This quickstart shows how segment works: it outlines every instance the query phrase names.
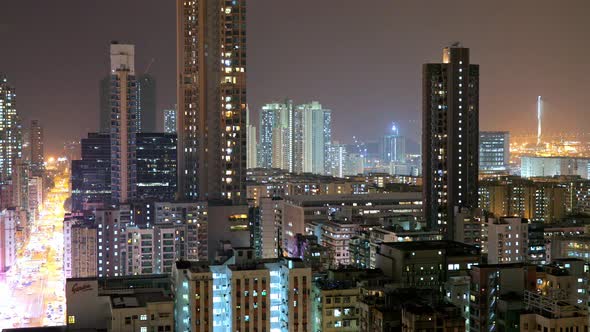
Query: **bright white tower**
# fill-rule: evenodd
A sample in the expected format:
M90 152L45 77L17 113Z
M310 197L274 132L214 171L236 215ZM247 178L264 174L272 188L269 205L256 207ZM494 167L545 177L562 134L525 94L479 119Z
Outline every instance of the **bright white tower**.
M540 145L541 143L542 126L541 128L542 123L541 121L542 115L542 100L541 96L538 96L537 103L537 119L538 123L537 134L537 145Z

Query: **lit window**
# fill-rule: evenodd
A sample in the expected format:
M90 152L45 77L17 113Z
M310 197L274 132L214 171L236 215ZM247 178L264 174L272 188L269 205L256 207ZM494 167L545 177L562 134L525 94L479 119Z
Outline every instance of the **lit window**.
M141 315L140 316L140 320L145 321L147 320L147 315L143 314Z
M142 326L140 329L140 332L147 332L147 327Z
M68 324L75 324L75 316L71 315L69 316L68 317Z

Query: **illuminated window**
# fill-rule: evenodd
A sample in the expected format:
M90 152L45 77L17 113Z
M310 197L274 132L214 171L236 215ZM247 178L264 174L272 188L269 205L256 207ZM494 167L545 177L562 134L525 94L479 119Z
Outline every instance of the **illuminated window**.
M140 320L145 321L147 320L147 315L143 314L141 315L140 316Z
M71 315L69 316L68 317L68 324L75 324L75 316Z
M140 332L147 332L147 327L143 327L143 325L140 329Z

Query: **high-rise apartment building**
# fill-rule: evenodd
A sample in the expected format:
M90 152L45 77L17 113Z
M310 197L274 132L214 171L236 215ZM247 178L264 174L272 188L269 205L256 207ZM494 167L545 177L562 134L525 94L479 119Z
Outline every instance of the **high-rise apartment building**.
M265 168L278 168L297 173L306 172L320 174L330 174L333 168L333 164L328 156L332 153L331 144L331 111L323 108L321 104L316 101L294 107L292 100L287 100L283 103L273 103L264 105L260 112L260 149L258 166Z
M177 113L176 109L166 109L163 111L164 121L164 132L167 133L176 133L177 131Z
M247 159L246 164L248 169L257 167L257 140L256 127L250 123L250 112L247 108L247 119L246 123L247 139Z
M479 170L484 173L491 173L504 172L508 171L510 155L510 146L509 142L510 134L506 131L480 131L479 154Z
M326 174L330 168L330 164L326 157L330 155L331 139L331 111L323 108L319 102L314 101L308 104L298 105L294 117L301 117L301 120L296 122L301 124L302 138L302 160L303 172L319 174ZM295 130L300 129L295 126Z
M136 135L140 126L138 115L138 93L134 61L134 45L113 43L110 48L111 68L110 100L111 104L111 178L112 201L117 202L124 202L135 197L136 191L136 165L135 161L136 145Z
M397 162L404 162L406 158L406 144L405 137L400 135L398 126L395 124L393 124L390 133L386 135L382 138L381 147L381 157L382 161L386 163Z
M43 129L40 124L39 120L32 120L31 122L29 135L30 151L31 155L30 155L32 174L35 176L42 176L44 168L44 150L43 133Z
M66 215L63 222L64 236L64 273L67 278L73 278L96 277L98 273L97 268L97 260L98 236L97 227L91 222L80 215Z
M246 175L246 35L246 0L225 1L217 0L195 1L177 0L177 48L178 110L179 192L181 197L191 199L226 199L236 203L244 203L246 199L245 179Z
M111 147L109 134L89 133L87 138L81 140L81 160L72 160L71 166L72 206L72 211L79 211L87 209L91 206L98 206L103 207L111 201Z
M264 168L270 168L272 167L292 171L294 154L293 147L293 136L294 132L293 125L293 101L287 100L283 103L272 103L262 106L259 114L260 118L259 128L260 132L260 149L258 165Z
M141 200L152 200L169 201L174 199L177 191L177 155L176 134L160 133L138 133L136 136L136 160L137 168L136 175L137 177L136 182L137 186L136 197Z
M536 177L550 177L563 175L574 176L579 176L584 179L590 179L590 158L560 157L556 157L550 156L546 157L542 156L523 156L521 159L521 176L525 178Z
M177 331L274 331L296 332L311 331L312 318L311 313L312 298L311 293L311 269L298 260L280 259L256 260L252 249L242 248L234 250L235 263L229 261L215 265L206 262L178 261L173 270L173 285L177 298L175 310Z
M16 99L15 88L10 84L5 76L0 74L0 183L8 183L11 179L15 160L22 157L22 126L16 110Z
M156 80L152 75L145 73L137 77L137 115L140 125L137 129L138 132L152 133L157 132L156 90Z
M448 238L452 238L454 233L453 214L455 206L476 207L478 199L477 184L478 178L479 122L479 66L470 63L469 50L456 43L443 49L443 63L425 64L423 68L423 132L422 137L423 189L425 216L431 227L440 231Z

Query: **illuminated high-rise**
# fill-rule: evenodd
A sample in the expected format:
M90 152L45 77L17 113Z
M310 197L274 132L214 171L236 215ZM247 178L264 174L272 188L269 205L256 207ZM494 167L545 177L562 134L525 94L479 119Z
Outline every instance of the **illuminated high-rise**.
M479 156L479 170L483 173L489 173L504 172L508 171L510 154L509 147L509 142L510 134L506 131L480 131Z
M257 142L256 127L250 123L250 113L248 108L247 110L247 119L246 123L247 137L247 168L257 168Z
M30 151L31 169L34 176L40 176L43 174L44 164L44 150L43 133L43 129L40 124L38 120L32 120L29 133Z
M146 74L139 75L137 79L137 114L140 125L137 132L153 133L158 131L156 127L157 125L156 98L156 80L152 75L145 73Z
M399 128L396 124L392 124L391 132L384 136L383 136L381 144L381 157L382 161L386 163L397 162L404 162L406 158L405 153L406 148L406 144L405 137L399 134Z
M225 199L235 203L242 203L246 201L245 187L246 165L246 16L246 0L211 0L195 1L177 0L177 64L178 138L178 182L180 197L188 199Z
M0 183L4 184L11 181L15 160L22 157L22 126L16 110L16 99L15 88L10 84L5 76L0 74Z
M478 200L477 182L478 178L479 120L479 66L470 63L469 50L456 43L443 49L443 63L425 64L423 68L423 132L422 136L423 182L424 207L426 219L432 228L440 231L450 239L454 235L453 215L455 206L468 207L476 207Z
M292 100L287 100L283 103L272 103L264 105L260 112L260 140L259 167L268 168L278 168L297 173L308 172L318 174L330 174L333 166L328 157L331 152L331 111L322 107L320 103L316 101L306 104L294 106Z
M113 202L125 202L135 197L136 185L136 166L135 161L136 135L140 125L137 113L137 84L135 75L134 54L134 45L113 43L110 48L111 70L110 100L111 110L111 187Z
M291 100L287 100L283 103L270 103L263 106L260 111L260 120L259 124L260 134L260 148L258 166L265 168L278 168L290 171L292 172L293 150L293 142L292 138L294 134L292 125L293 121L293 104Z
M331 148L331 110L325 109L317 100L310 103L299 105L295 108L294 116L295 120L294 131L302 133L293 136L301 136L301 154L302 172L306 172L318 174L328 174L332 168L328 158ZM297 164L299 153L295 153L295 163ZM294 150L298 152L299 148Z
M166 109L163 111L164 117L164 132L167 133L176 133L177 131L177 114L176 109Z

